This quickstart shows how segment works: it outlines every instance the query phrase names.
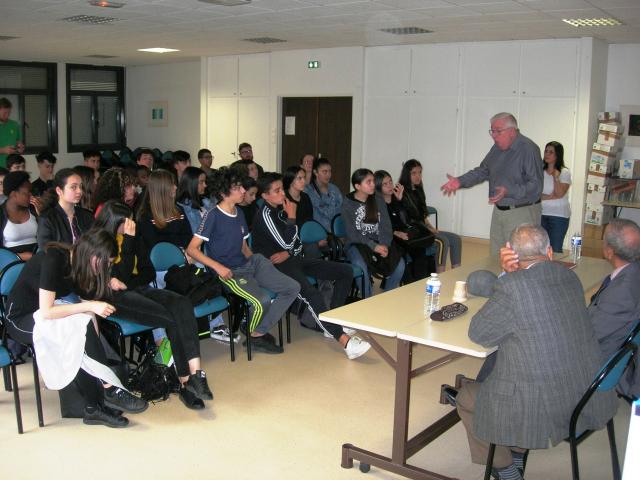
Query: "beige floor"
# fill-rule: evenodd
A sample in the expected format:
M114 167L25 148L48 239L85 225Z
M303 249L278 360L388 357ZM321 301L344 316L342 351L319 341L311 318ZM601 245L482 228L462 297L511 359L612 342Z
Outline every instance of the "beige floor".
M394 378L391 370L373 351L357 361L349 361L334 342L308 330L294 327L293 342L280 357L258 354L250 364L243 353L235 363L230 363L226 346L208 340L201 343L204 363L216 398L203 413L187 410L176 397L152 406L143 414L129 417L134 425L125 430L83 426L80 421L60 418L57 392L43 390L46 427L37 428L30 364L19 368L25 431L23 436L17 435L11 394L0 390L0 452L2 477L9 479L59 478L194 479L394 479L399 477L373 468L366 476L356 468L345 470L340 467L340 451L342 443L348 442L386 455L390 454ZM459 423L438 440L412 458L411 463L460 479L481 479L483 468L470 463L464 430ZM416 432L449 409L437 403L440 384L452 382L456 372L474 376L480 365L479 359L463 358L413 382L410 435ZM551 449L531 453L526 479L570 479L569 453L566 444ZM598 431L580 447L582 479L605 479L611 477L606 434ZM624 456L630 408L621 402L616 421L619 455ZM463 262L487 254L488 245L468 239L464 243ZM420 347L415 349L415 362L437 357L436 350ZM390 348L393 342L382 342Z

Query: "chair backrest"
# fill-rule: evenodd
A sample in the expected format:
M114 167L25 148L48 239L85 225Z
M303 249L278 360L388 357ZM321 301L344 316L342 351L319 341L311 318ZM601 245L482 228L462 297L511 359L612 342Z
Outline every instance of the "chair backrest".
M333 218L332 223L332 231L333 235L337 237L342 238L346 237L346 231L343 218L340 213Z
M15 253L10 250L6 249L7 248L0 247L0 271L5 268L9 264L20 260L20 257Z
M635 322L634 327L633 327L625 341L621 347L628 343L629 343L633 342L636 346L640 347L640 319Z
M264 206L264 202L265 202L263 198L260 197L255 200L258 209L260 209Z
M157 272L166 271L172 266L177 265L183 265L186 261L184 254L180 248L173 244L168 242L158 242L152 249L150 253L150 258L154 267Z
M317 244L319 241L327 239L327 233L323 226L316 221L310 220L303 224L300 230L300 239L302 243L313 244Z
M22 260L18 260L6 266L0 273L0 295L3 297L7 297L10 293L13 287L25 264Z

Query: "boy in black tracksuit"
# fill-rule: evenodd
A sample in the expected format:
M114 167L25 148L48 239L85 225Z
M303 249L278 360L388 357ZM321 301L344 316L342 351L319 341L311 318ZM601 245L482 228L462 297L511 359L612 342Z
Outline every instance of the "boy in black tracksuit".
M282 182L282 176L276 173L266 173L258 179L259 192L264 200L264 204L255 216L252 231L253 251L269 259L278 269L298 282L301 288L298 297L308 309L320 328L334 338L345 348L345 352L349 359L357 358L369 349L370 345L356 336L351 337L345 333L341 326L319 320L318 315L326 310L344 305L352 283L353 277L351 265L317 259L310 259L302 257L302 246L295 221L296 204L286 200ZM330 305L326 305L324 299L318 289L309 283L307 276L314 277L319 280L329 280L334 282L334 289Z

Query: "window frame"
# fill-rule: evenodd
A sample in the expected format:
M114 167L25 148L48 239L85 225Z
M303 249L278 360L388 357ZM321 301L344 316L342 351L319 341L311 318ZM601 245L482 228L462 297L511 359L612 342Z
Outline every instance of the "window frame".
M23 122L20 126L23 141L25 144L25 149L24 154L35 154L47 150L53 153L58 153L58 115L57 109L58 105L57 100L57 64L48 62L28 62L9 60L0 60L0 66L29 67L45 68L47 72L47 84L46 89L20 88L6 88L0 87L0 97L7 95L18 95L18 105L13 105L12 109L18 109ZM48 145L30 146L25 126L25 96L30 95L46 95L47 99L47 129Z
M88 149L109 150L118 150L126 147L126 117L125 104L126 100L125 93L125 67L117 66L101 66L82 64L66 64L66 93L67 115L67 147L68 152L81 152ZM72 144L72 123L71 100L71 96L87 96L91 98L91 117L92 121L91 136L95 142L87 144ZM116 72L116 82L117 86L116 93L92 90L71 90L71 73L73 69L78 70L95 70L112 71ZM98 114L97 98L102 96L113 97L117 98L117 113L118 117L116 134L119 136L120 142L105 144L98 143L97 113Z

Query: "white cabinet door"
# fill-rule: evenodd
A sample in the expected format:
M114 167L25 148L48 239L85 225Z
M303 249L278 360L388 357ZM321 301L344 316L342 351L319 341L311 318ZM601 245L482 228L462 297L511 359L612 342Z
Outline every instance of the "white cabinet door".
M240 96L250 96L257 97L261 96L265 97L269 95L270 86L270 70L269 72L270 59L269 54L256 54L252 55L243 55L239 56L239 80L238 91Z
M553 41L523 42L522 49L520 91L521 96L556 97L575 97L577 88L579 40L551 40Z
M467 98L465 105L463 119L461 145L463 149L462 153L462 165L457 175L465 173L469 170L478 167L494 143L488 133L490 127L489 120L495 113L503 111L515 112L517 107L517 99L473 98ZM460 229L455 231L463 235L489 239L490 223L493 206L488 204L488 181L467 189L460 189L457 193L457 201L461 220Z
M207 61L208 67L208 97L231 97L237 95L238 83L238 56L221 56L219 57L209 57Z
M464 92L467 97L503 97L516 96L518 92L520 49L520 43L510 44L512 43L487 43L462 46L462 51L464 66L463 76L464 86Z
M373 97L366 99L365 110L364 141L363 156L361 166L372 170L385 169L395 177L399 172L402 162L408 159L409 111L410 97Z
M457 110L458 96L454 97L413 97L410 110L409 153L408 158L414 158L420 161L423 167L423 184L428 205L437 208L439 227L445 230L453 229L453 220L454 202L440 193L440 186L446 182L446 173L455 174L456 168L458 119ZM395 180L399 179L400 165L394 171L390 172Z
M269 106L269 99L265 97L240 97L238 104L238 144L242 142L249 142L252 146L255 161L267 170L271 168L269 159L270 151L270 142L269 127L270 123Z
M409 94L411 62L411 48L404 46L398 47L378 47L366 49L365 66L365 75L366 95L371 97L376 96L400 96Z
M236 160L238 116L237 97L229 98L211 98L208 100L207 123L207 146L212 150L215 157L214 162L214 167L218 168L224 165L228 165Z
M411 74L411 94L437 96L457 96L459 91L459 45L420 45L412 47Z

